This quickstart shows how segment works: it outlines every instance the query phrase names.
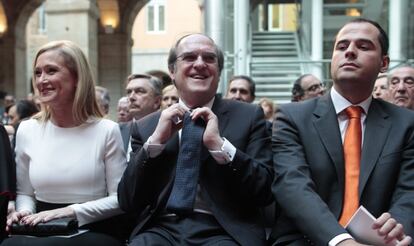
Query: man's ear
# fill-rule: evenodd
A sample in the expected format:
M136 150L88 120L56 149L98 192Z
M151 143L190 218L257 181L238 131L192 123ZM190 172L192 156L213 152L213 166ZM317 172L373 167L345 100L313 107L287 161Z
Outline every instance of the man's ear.
M172 80L174 85L175 85L175 74L174 74L176 67L175 67L176 65L175 64L173 65L168 69L169 71L169 75L171 79Z
M159 109L161 105L162 96L158 96L155 98L154 105L154 109Z
M388 55L384 55L382 58L380 71L381 73L385 73L388 69L390 61L390 59Z

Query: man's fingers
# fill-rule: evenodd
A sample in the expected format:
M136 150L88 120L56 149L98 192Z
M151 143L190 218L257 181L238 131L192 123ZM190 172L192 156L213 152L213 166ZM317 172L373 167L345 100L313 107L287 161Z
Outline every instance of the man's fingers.
M380 235L386 235L390 233L397 225L397 221L395 219L391 218L389 218L379 229L379 230Z
M411 244L412 242L412 238L409 236L404 236L404 238L398 242L397 246L407 246Z
M372 227L374 229L378 229L382 227L386 222L387 220L391 218L391 215L388 213L383 213L380 217L375 220Z

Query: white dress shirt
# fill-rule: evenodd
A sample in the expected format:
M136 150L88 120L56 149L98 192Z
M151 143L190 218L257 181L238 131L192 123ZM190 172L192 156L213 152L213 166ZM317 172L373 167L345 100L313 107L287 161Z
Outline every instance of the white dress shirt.
M339 127L341 133L342 143L344 140L345 134L348 126L349 120L344 110L350 106L359 106L363 109L363 113L361 114L362 138L362 144L363 144L367 113L373 97L370 96L366 99L360 103L355 105L350 102L337 92L333 86L330 93L337 116ZM328 242L329 246L336 246L341 242L347 239L352 239L351 235L347 233L343 233L336 236Z

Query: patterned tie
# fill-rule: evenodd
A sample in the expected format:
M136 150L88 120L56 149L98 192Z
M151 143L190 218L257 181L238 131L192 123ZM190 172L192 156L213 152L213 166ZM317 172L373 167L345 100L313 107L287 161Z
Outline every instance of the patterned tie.
M183 126L181 134L181 144L177 160L176 173L173 188L167 203L167 210L179 214L188 213L193 211L193 205L195 200L199 174L200 164L200 157L202 146L202 138L205 128L205 122L200 118L193 122L190 116L190 112L186 112L183 121Z
M359 198L358 191L360 167L361 153L362 132L361 125L361 116L362 108L358 106L351 106L347 108L346 107L345 111L348 117L349 121L348 127L346 132L343 146L344 148L345 170L345 187L343 207L342 213L339 222L343 226L345 226L354 213L358 208L359 204Z

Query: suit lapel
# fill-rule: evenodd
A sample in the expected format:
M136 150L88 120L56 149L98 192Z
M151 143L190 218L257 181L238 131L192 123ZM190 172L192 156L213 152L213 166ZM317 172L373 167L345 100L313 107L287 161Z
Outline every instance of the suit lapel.
M228 109L225 105L225 101L224 101L220 98L217 95L216 98L212 107L212 110L214 114L218 117L219 127L220 134L223 135L225 129L227 125L229 120L228 113L229 110Z
M377 100L373 99L367 115L364 136L364 140L362 152L361 157L360 172L359 187L359 194L361 195L364 188L372 171L376 164L385 144L391 125L391 121L388 119L388 115L381 107Z
M228 114L228 110L224 101L217 96L216 96L215 100L213 104L212 109L213 113L218 117L220 135L222 136L225 134L223 134L225 129L228 124L229 118ZM210 157L210 153L208 151L205 147L202 148L201 157L201 163L203 163Z
M314 127L315 127L324 146L337 170L338 180L340 187L343 187L344 183L344 167L342 142L336 113L329 93L319 99L316 107L314 113L315 118L313 120Z

